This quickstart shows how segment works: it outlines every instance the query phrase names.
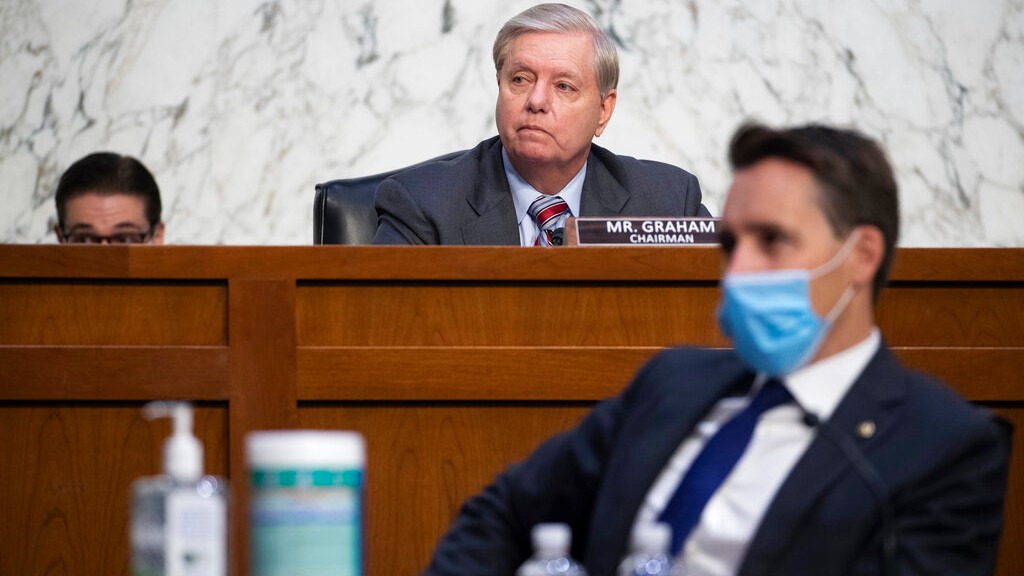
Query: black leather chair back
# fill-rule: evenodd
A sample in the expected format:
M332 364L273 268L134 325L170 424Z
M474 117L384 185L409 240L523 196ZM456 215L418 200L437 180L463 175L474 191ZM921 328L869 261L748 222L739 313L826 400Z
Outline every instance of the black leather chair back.
M371 243L377 229L378 221L374 205L375 192L378 185L385 179L400 172L432 162L452 159L467 152L463 150L450 153L399 169L373 175L355 178L333 180L315 185L314 209L314 244L339 244L354 245Z

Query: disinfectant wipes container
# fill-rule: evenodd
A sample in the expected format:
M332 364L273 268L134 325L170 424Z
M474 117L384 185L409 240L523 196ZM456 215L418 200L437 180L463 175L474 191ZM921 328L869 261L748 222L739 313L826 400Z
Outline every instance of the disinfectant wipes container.
M339 431L282 430L252 432L246 436L246 460L251 484L250 529L251 570L252 576L361 576L362 549L362 502L365 462L365 441L359 433Z

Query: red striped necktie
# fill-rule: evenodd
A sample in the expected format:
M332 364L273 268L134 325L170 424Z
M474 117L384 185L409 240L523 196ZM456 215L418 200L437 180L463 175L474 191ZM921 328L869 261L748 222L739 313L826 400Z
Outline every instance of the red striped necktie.
M534 244L536 246L552 247L552 232L556 229L564 227L565 219L571 215L568 204L560 197L556 195L543 195L535 199L528 209L528 213L533 219L539 228L540 232Z

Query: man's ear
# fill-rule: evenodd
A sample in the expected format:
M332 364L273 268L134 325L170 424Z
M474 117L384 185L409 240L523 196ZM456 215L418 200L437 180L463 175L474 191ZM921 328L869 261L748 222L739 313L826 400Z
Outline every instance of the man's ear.
M152 245L163 245L164 241L164 234L165 226L162 221L156 225L153 236Z
M870 291L876 273L881 265L885 255L885 238L880 229L872 225L863 225L858 227L859 235L852 251L850 259L852 266L852 281L855 285L866 288Z
M615 107L617 97L617 93L616 89L611 89L604 99L602 99L600 116L598 125L595 131L595 137L601 136L611 117Z
M64 243L64 239L62 230L59 223L55 223L52 228L54 233L56 236L59 243Z

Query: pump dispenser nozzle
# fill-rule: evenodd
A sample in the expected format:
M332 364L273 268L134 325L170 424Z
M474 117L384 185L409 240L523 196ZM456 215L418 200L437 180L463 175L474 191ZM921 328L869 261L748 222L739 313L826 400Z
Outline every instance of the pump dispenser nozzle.
M143 408L143 415L148 420L165 417L173 418L173 433L164 443L164 472L177 482L194 482L202 476L203 447L193 433L193 413L191 405L186 402L175 402L155 401L146 404Z

